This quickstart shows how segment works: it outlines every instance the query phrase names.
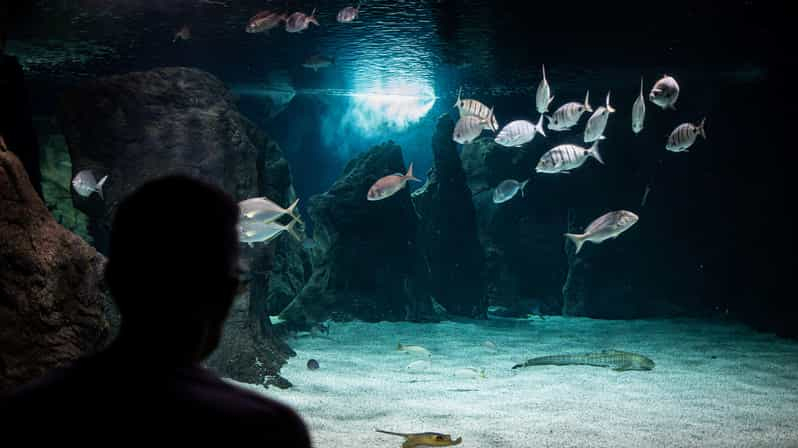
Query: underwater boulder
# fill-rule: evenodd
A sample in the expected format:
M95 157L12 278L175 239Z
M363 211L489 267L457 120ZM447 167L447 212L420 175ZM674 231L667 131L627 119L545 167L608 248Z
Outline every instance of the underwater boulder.
M423 320L432 310L426 286L426 268L417 244L417 217L407 187L384 200L370 201L366 199L368 190L377 179L389 174L407 171L400 147L391 141L361 154L347 164L342 175L327 192L311 197L308 211L314 226L314 236L317 246L312 252L313 273L300 293L279 316L290 322L316 322L328 317L369 321L392 320Z
M218 185L238 201L264 195L287 205L294 197L289 167L277 145L239 112L233 96L223 83L211 74L197 69L181 67L168 67L86 81L64 94L59 106L58 118L69 148L73 174L88 168L98 177L109 175L104 187L104 200L96 194L84 198L71 191L74 205L89 216L89 231L98 250L106 252L113 213L120 200L149 180L171 174L183 174ZM274 285L292 284L294 289L284 294L293 296L304 279L299 244L277 242L270 245L243 246L241 255L251 270L252 278L246 307L247 317L233 315L225 325L225 338L207 365L232 379L258 384L276 373L292 351L272 334L266 310L269 296L275 293L269 288L275 275ZM295 264L300 269L274 269L275 261ZM299 277L289 281L282 281L284 276ZM275 252L280 251L280 257L275 259Z
M119 324L101 281L105 258L82 239L57 223L33 187L19 159L11 153L0 151L0 258L0 392L36 379L51 369L61 366L104 347L109 342Z
M413 194L413 200L421 220L420 241L430 273L432 295L449 313L468 316L478 316L483 314L487 306L484 300L484 254L478 236L476 212L464 169L455 144L451 138L455 124L449 114L444 114L438 120L432 143L434 162L433 173L424 189Z

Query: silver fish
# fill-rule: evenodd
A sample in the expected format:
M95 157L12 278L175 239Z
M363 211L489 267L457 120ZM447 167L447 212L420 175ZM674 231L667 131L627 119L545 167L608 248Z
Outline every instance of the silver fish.
M302 238L293 228L298 220L292 220L288 225L283 225L276 222L265 222L257 220L253 221L242 222L238 225L239 241L247 244L251 247L253 243L260 242L266 243L272 241L284 231L288 232L300 242Z
M705 125L705 118L703 118L698 126L688 123L684 123L675 128L669 136L666 145L666 149L673 152L686 152L689 147L694 143L698 135L701 135L706 140Z
M563 235L576 244L576 254L580 251L584 242L589 241L598 244L608 239L613 239L634 225L640 219L637 215L631 212L622 210L607 213L594 220L587 228L583 234L578 234L566 233Z
M102 200L104 198L102 188L108 177L107 175L101 178L98 183L93 173L89 170L82 170L76 174L72 181L72 185L75 191L82 197L89 197L93 192L97 192Z
M525 188L529 181L529 179L519 183L518 181L511 179L503 181L495 187L493 194L493 202L497 204L505 202L511 199L520 191L523 198Z
M645 111L645 100L643 94L643 79L641 76L640 87L640 92L638 97L635 101L633 105L632 112L632 131L636 134L642 131L644 125Z
M309 16L301 12L296 12L287 17L285 27L286 32L293 33L297 33L303 31L308 28L310 23L312 23L319 27L319 23L315 17L315 8Z
M349 6L341 9L337 15L337 22L342 23L348 23L353 21L357 19L359 12L360 4L356 7Z
M317 72L319 68L326 68L330 66L335 64L335 58L332 58L321 55L313 55L306 60L302 65L303 67L312 69Z
M257 197L244 200L238 203L241 221L254 220L266 223L272 222L287 214L297 221L302 222L295 210L300 199L296 199L289 207L285 209L266 197Z
M264 32L268 33L268 31L280 25L281 22L286 20L285 14L284 14L266 10L268 11L261 11L250 19L245 29L246 33L259 33Z
M606 106L600 106L588 119L584 132L584 141L587 143L603 139L606 139L603 135L608 119L610 113L614 113L615 109L610 104L610 92L608 92L606 99Z
M492 129L492 125L490 124L493 118L492 108L488 117L482 118L475 116L462 116L456 124L453 133L453 140L458 143L463 144L470 143L475 139L486 129Z
M488 117L492 110L482 103L477 100L471 99L461 99L461 93L462 89L459 89L457 100L454 107L457 107L460 117L469 116L475 116L484 119ZM490 129L497 132L499 128L497 120L493 114L490 123Z
M551 92L550 87L547 81L545 71L545 66L542 66L542 72L543 78L540 83L537 89L536 94L536 108L538 113L542 114L548 111L548 107L553 100L555 96L551 96Z
M584 103L570 102L561 106L550 116L546 116L549 121L548 125L548 129L558 131L563 131L568 130L578 122L581 116L585 111L589 112L593 112L592 108L589 104L589 91L587 91Z
M674 78L667 75L664 75L661 79L656 82L649 94L649 99L650 101L663 109L670 109L675 110L675 104L678 98L680 91L680 87Z
M524 120L519 120L513 121L504 126L494 139L495 142L503 146L510 147L519 147L531 141L538 132L545 137L546 135L543 129L543 115L541 115L537 124Z
M536 172L552 174L559 173L568 173L570 169L575 169L581 166L589 157L593 157L600 163L604 163L598 151L598 140L589 148L584 148L576 145L568 144L560 145L553 148L542 155L536 167Z

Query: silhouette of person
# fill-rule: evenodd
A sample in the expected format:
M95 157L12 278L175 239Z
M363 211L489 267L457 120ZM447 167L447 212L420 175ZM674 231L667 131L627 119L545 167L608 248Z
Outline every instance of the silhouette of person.
M33 124L28 95L25 83L24 74L21 66L16 58L5 54L5 50L7 38L6 31L0 28L0 100L3 104L0 108L0 134L3 140L0 145L15 153L22 163L34 188L43 200L39 148L38 141Z
M27 444L45 441L71 446L85 446L89 435L109 434L114 439L98 440L105 444L116 440L151 443L177 442L181 445L246 442L258 442L253 446L310 448L310 438L303 420L287 406L224 381L199 365L219 344L224 322L239 288L238 237L236 228L239 212L236 202L219 188L185 176L169 176L148 182L119 203L113 221L105 278L123 319L118 337L107 349L55 371L13 393L0 402L0 437L5 441L17 430ZM26 425L40 430L24 431Z

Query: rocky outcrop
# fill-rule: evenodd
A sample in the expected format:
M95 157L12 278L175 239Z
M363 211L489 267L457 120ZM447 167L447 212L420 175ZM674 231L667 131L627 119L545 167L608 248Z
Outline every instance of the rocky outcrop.
M37 378L49 370L94 352L107 344L118 326L118 319L111 325L106 317L111 307L101 287L101 281L105 258L79 237L64 228L56 222L32 186L20 161L9 152L0 152L0 265L0 392Z
M121 199L147 181L168 174L180 173L217 184L238 200L265 195L286 206L294 199L289 168L277 145L272 142L239 112L229 91L217 78L203 71L187 68L173 67L104 78L86 82L64 95L60 105L59 120L69 146L73 174L89 168L99 177L109 175L104 188L104 200L95 194L85 198L71 192L75 206L89 216L89 231L99 251L106 251L113 212ZM234 315L227 324L226 338L209 362L209 366L234 379L254 383L262 382L265 375L275 375L291 350L273 337L267 315L267 301L274 292L270 290L270 273L274 263L275 248L274 244L242 247L242 256L250 267L253 274L246 318ZM298 245L294 243L287 252L297 258ZM282 277L295 275L294 271L285 270L278 272ZM250 368L257 363L262 364L259 369Z
M483 251L478 238L475 208L460 157L458 155L456 145L451 138L454 128L454 121L446 113L438 119L432 142L434 165L430 179L422 190L413 193L413 200L421 219L420 241L430 273L432 296L452 314L476 317L483 314L486 308L483 277L484 273Z
M400 147L389 141L362 154L348 163L341 176L326 193L311 197L308 210L314 226L314 238L318 246L312 253L313 273L300 293L280 315L284 319L293 322L315 322L327 317L356 318L368 321L389 320L420 320L431 314L431 303L428 295L426 266L417 243L417 218L407 188L382 201L366 201L366 194L371 185L382 176L407 171Z
M555 177L542 178L534 174L534 167L540 152L534 148L509 148L497 144L490 138L482 138L464 146L461 156L476 212L479 240L484 249L485 263L486 294L488 305L504 306L523 316L533 309L544 313L559 314L562 308L562 286L568 270L561 237L566 225L566 212L557 195L564 192L564 185L556 183ZM525 180L531 179L523 195L519 192L512 200L499 204L492 203L493 188L505 179Z

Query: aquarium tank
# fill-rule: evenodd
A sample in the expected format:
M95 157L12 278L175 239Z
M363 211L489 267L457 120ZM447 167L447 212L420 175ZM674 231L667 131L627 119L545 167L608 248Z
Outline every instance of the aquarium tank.
M786 5L755 0L642 2L529 2L474 0L31 0L0 5L0 388L12 416L23 386L34 387L57 372L83 370L127 348L138 354L135 369L95 370L114 406L126 406L134 395L114 392L168 366L190 367L231 396L294 412L310 441L285 446L344 447L798 446L798 315L794 310L791 164L794 66ZM220 239L209 230L221 211L189 194L156 201L153 210L192 210L135 216L146 256L132 271L164 265L157 275L142 275L131 289L121 289L114 252L116 221L135 192L175 174L218 188L236 206L234 289L203 289ZM170 351L195 335L189 331L208 299L217 292L230 298L211 348L169 363ZM160 297L134 317L126 290ZM210 259L186 278L187 266L167 265L182 253L185 261ZM221 394L207 408L221 415L235 405ZM152 332L129 330L152 318ZM278 438L282 427L263 425Z

